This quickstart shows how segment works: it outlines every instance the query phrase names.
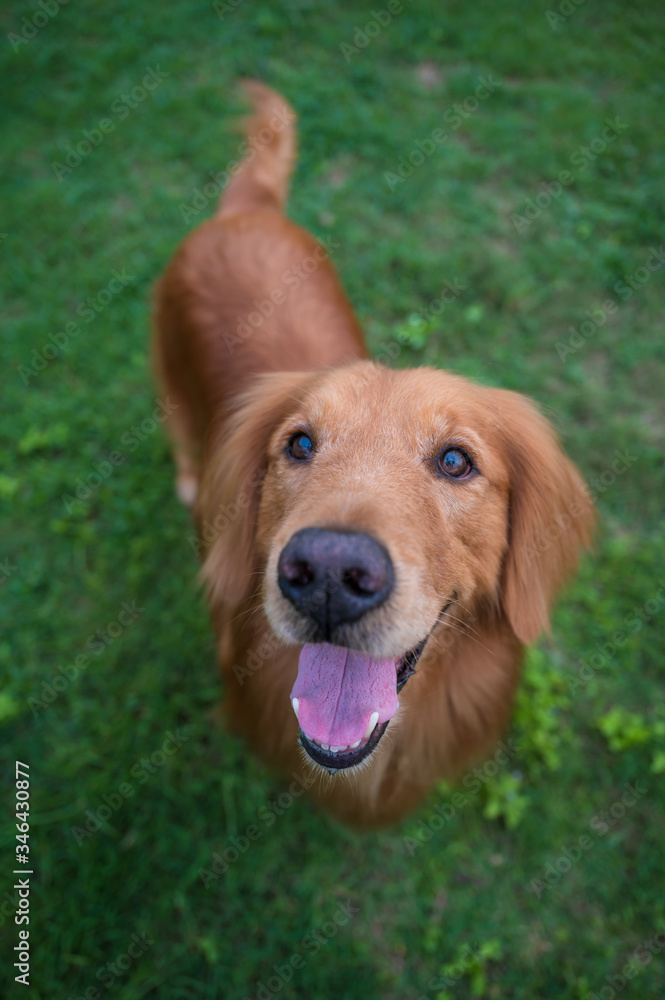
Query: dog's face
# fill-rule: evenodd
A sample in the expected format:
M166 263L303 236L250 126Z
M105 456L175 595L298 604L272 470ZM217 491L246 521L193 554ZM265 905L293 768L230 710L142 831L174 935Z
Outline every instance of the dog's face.
M259 513L258 543L267 560L263 584L265 608L273 629L290 644L323 641L363 651L377 658L400 657L421 642L434 628L444 607L454 601L466 605L473 594L493 594L506 542L509 476L501 455L491 445L492 424L472 391L449 376L420 370L395 372L366 365L337 370L323 380L277 428L271 439ZM379 544L376 549L362 540L366 537ZM343 600L350 587L353 598Z
M223 559L245 559L246 582L237 575L230 588L247 592L253 568L260 567L264 610L275 634L289 644L302 646L298 678L291 694L301 731L301 744L316 763L331 770L355 766L372 753L398 706L398 690L407 679L430 636L482 605L507 618L520 639L530 641L547 622L547 610L553 592L574 561L590 525L590 504L576 470L561 452L548 425L528 401L512 393L484 388L445 373L426 369L391 371L366 361L325 373L270 377L241 412L217 472L204 492L209 498L223 488L244 496L248 510L237 530L212 548L203 571L213 589L224 585ZM234 535L236 551L228 550Z

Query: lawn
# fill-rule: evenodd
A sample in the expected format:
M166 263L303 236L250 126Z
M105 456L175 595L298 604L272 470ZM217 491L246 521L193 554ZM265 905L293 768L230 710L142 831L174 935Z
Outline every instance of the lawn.
M317 0L138 3L9 2L3 6L2 194L3 404L0 420L0 629L2 796L0 932L2 996L38 1000L77 998L388 1000L503 998L514 1000L655 1000L665 995L665 719L664 622L665 249L664 6L583 0L533 4L420 0L366 8ZM256 75L287 95L300 115L300 158L289 203L291 216L327 242L376 355L394 366L429 363L533 396L556 423L566 448L590 482L599 516L596 544L556 606L552 633L530 650L513 726L501 754L460 787L442 786L400 828L359 837L330 821L256 760L218 722L222 691L188 515L173 496L173 472L148 359L151 287L184 234L212 211L202 190L237 152L235 79ZM30 765L30 987L16 982L14 765Z

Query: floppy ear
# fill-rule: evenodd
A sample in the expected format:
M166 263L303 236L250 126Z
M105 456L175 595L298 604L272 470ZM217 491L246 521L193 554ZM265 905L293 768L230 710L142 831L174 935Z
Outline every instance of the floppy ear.
M594 519L592 500L580 473L563 452L553 428L530 401L516 393L503 390L491 390L496 420L510 477L510 499L508 547L504 563L501 599L505 613L517 637L525 643L533 641L543 629L549 629L549 608L559 588L576 567L580 548L589 545Z
M289 372L262 376L240 400L239 407L224 425L209 447L195 512L204 559L201 573L211 602L223 601L234 605L246 597L257 584L254 546L261 489L267 466L267 449L271 435L278 424L297 408L305 395L303 388L306 381L312 379L311 373Z

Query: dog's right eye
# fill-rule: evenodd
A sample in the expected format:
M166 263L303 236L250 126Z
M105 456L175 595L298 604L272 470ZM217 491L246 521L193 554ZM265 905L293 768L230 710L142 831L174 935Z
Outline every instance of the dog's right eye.
M310 437L305 433L298 431L290 439L285 452L292 458L298 461L305 461L309 459L314 451L314 446Z

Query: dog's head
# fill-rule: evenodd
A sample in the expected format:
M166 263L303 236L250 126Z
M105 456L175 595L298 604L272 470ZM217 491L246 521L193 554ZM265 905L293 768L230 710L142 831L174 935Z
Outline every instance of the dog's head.
M201 493L201 510L232 512L226 527L211 544L202 570L213 599L236 605L256 589L257 573L262 581L262 604L273 631L287 644L302 646L297 679L291 695L306 752L330 771L356 765L373 751L398 706L398 695L433 631L448 628L456 618L482 605L508 621L518 639L529 643L548 625L548 609L558 587L575 566L580 546L587 542L593 520L591 503L580 475L561 450L551 426L527 399L508 391L485 388L443 372L427 369L392 371L367 361L330 371L266 376L258 382L237 414L230 434L208 466Z

